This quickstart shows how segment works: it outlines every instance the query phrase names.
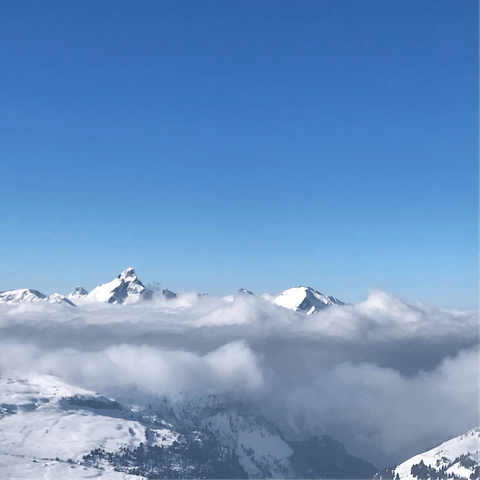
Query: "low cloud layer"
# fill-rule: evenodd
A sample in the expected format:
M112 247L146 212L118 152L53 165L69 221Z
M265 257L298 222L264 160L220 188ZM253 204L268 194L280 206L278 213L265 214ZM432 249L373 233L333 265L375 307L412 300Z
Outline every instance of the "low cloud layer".
M227 393L252 398L281 426L288 437L302 438L312 433L330 434L346 445L348 451L382 466L433 446L478 424L478 325L476 312L443 311L424 304L409 304L384 292L376 291L358 305L335 306L310 317L272 304L267 299L241 295L227 299L199 297L195 294L183 294L174 299L155 298L149 302L130 305L84 304L75 309L49 304L0 305L0 371L3 376L36 372L57 375L70 382L106 393L114 390L127 395L134 391L150 395L174 395L180 391L207 393Z

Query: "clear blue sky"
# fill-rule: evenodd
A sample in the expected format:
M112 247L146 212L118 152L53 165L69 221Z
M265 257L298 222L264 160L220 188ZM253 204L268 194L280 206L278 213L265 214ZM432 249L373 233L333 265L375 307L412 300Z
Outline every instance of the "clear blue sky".
M142 282L160 281L165 288L227 294L243 286L257 293L278 291L304 284L352 303L365 299L370 288L379 288L409 300L424 300L438 306L476 306L478 289L478 1L343 0L139 1L109 0L80 2L7 0L0 3L0 57L1 233L0 290L30 287L48 293L67 293L79 284L88 289L110 280L126 267L133 266Z

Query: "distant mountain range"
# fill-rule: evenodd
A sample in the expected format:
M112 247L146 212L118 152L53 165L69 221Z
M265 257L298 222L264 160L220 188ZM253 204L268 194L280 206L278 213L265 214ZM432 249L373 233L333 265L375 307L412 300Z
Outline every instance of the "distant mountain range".
M134 268L127 268L112 281L98 286L89 293L83 287L79 286L66 296L57 293L47 296L35 290L26 289L12 290L0 293L0 303L18 304L17 303L42 301L52 303L57 303L69 306L76 306L76 303L93 302L100 302L114 304L136 303L140 300L147 300L152 298L154 294L159 294L166 299L176 298L177 294L167 289L161 290L153 290L145 286L137 277ZM290 288L274 298L273 303L284 308L310 315L334 305L346 305L334 297L325 295L309 287L301 287ZM241 287L236 294L240 295L254 295L250 290Z

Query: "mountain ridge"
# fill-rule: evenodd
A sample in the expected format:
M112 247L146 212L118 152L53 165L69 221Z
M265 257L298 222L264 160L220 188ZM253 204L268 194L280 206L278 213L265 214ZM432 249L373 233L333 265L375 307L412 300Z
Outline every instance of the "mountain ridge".
M56 293L48 296L34 289L18 289L2 292L0 294L0 303L14 304L38 302L55 303L71 306L75 306L75 304L69 300L66 296Z
M64 305L76 306L75 301L83 304L87 302L97 302L113 304L125 304L135 303L141 300L151 300L157 295L167 300L175 299L178 294L167 289L161 289L156 285L146 287L138 278L133 268L129 267L121 272L116 278L109 282L99 285L89 292L79 285L67 295L62 295L57 293L47 296L36 290L26 289L12 290L0 293L0 303L17 303L43 301L51 303L60 303ZM311 315L326 308L336 305L346 305L334 297L325 295L310 287L301 286L288 289L276 296L272 302L277 305L294 311ZM237 295L255 296L251 291L245 288L237 289ZM223 298L231 301L235 298L231 295ZM207 294L197 294L201 297Z

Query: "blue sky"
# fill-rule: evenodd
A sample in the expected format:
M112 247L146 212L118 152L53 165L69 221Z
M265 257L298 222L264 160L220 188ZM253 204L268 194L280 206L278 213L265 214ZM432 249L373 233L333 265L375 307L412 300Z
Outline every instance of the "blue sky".
M478 296L478 1L355 1L116 1L48 2L7 0L0 4L0 103L1 187L0 290L30 287L46 293L67 293L79 284L90 290L132 265L143 282L160 281L165 289L206 291L219 296L245 286L257 293L279 291L305 284L349 302L363 301L370 289L379 288L409 300L423 300L438 306L475 307Z

